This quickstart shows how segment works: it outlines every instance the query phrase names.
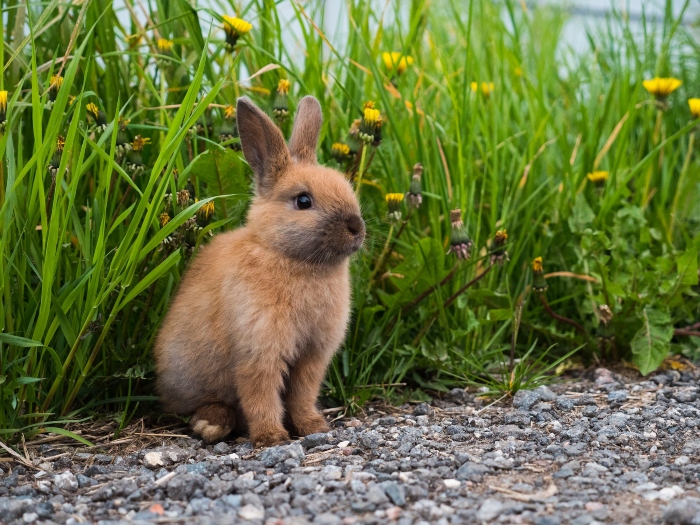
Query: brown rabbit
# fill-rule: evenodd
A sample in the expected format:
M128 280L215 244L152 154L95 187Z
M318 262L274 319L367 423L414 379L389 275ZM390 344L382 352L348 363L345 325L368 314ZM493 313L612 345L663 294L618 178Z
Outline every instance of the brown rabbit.
M165 319L155 345L159 393L166 409L191 416L192 430L208 442L222 439L233 430L248 430L252 443L267 446L290 438L283 422L288 421L299 436L329 430L315 404L327 366L344 338L350 306L349 257L361 247L366 230L352 186L340 172L317 165L316 148L323 116L317 99L307 96L300 101L288 148L275 124L247 98L237 100L237 119L243 153L255 175L255 193L245 227L216 236L193 260Z

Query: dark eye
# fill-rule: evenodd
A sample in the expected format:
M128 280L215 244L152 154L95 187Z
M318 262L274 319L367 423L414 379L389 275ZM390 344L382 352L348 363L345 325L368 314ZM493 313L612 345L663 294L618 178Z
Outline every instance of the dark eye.
M312 207L312 200L310 195L306 193L302 193L296 197L295 203L297 208L300 210L304 210L308 209Z

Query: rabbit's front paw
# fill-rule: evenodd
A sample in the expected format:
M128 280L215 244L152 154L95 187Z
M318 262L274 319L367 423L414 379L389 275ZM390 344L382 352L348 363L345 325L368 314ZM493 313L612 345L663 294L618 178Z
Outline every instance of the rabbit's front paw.
M213 404L200 407L191 418L190 423L193 432L201 436L203 440L210 443L221 440L231 432L234 426L234 422L235 414L231 408L221 404Z
M305 414L304 416L293 418L293 422L299 436L303 437L311 434L320 433L327 433L330 429L324 417L315 411L313 414Z
M282 428L277 429L270 429L251 431L251 441L255 447L267 447L272 446L290 439L288 432Z

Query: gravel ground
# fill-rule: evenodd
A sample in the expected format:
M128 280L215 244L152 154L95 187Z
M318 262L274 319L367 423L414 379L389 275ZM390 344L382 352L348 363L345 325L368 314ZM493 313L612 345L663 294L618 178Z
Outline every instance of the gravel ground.
M368 409L366 417L336 420L334 430L272 448L255 450L244 440L207 446L189 437L171 437L145 428L137 435L154 437L137 445L117 447L118 440L97 450L44 441L26 446L24 464L0 461L0 522L7 524L32 523L253 523L269 525L296 524L456 524L493 523L594 525L600 523L653 523L700 524L700 454L698 376L695 372L666 371L643 381L628 381L606 369L597 369L588 379L520 392L513 398L489 405L474 394L457 389L433 403Z

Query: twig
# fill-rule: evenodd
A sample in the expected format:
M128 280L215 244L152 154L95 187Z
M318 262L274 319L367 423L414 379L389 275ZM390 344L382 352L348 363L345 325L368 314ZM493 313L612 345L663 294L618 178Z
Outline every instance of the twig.
M588 334L581 324L571 319L562 316L554 312L549 305L546 300L545 295L541 292L540 298L543 305L549 314L555 319L574 327L584 336L588 337Z
M453 304L456 299L470 287L476 283L488 274L493 267L493 265L491 265L480 274L460 288L458 291L445 301L443 307L446 308Z

